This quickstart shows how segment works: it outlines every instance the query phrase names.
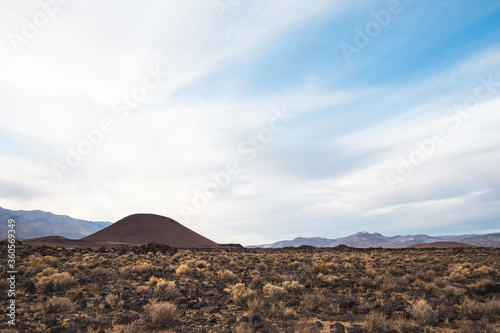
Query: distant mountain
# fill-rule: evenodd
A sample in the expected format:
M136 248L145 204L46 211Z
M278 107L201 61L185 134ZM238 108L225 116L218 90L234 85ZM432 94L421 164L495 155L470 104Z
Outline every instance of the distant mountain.
M77 239L87 236L111 225L111 222L94 222L76 219L63 215L58 215L48 212L38 210L30 211L16 211L5 209L0 207L0 239L5 239L7 234L8 227L7 220L13 218L16 222L16 235L19 240L31 238L35 238L49 236L60 236L68 238Z
M412 245L411 244L410 248L449 248L468 247L476 247L473 245L457 242L451 242L445 241L447 242L438 242L424 243Z
M163 216L152 214L135 214L126 217L106 228L84 238L80 241L109 245L121 245L125 244L136 245L141 245L153 242L161 244L165 244L174 247L216 247L218 244L193 231L174 220Z
M476 246L485 247L500 247L500 233L492 233L494 234L476 235L471 235L449 236L444 236L441 238L448 240L464 243ZM445 238L450 237L452 238Z
M351 247L366 248L372 247L393 248L404 248L416 244L438 242L455 242L477 246L492 247L500 247L500 233L481 235L436 236L430 236L422 234L414 235L400 235L388 237L378 233L359 232L355 234L347 237L331 239L317 237L311 238L298 237L293 240L286 240L270 244L247 246L250 248L272 248L295 247L306 245L317 247L334 247L340 245L346 245Z

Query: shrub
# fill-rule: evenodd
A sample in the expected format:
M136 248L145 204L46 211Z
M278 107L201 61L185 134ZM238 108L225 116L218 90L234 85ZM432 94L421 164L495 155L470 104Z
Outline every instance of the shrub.
M158 281L159 279L157 277L153 276L151 276L148 282L148 284L152 287L154 287Z
M395 281L395 284L399 287L405 287L407 286L414 281L414 277L412 275L406 274L400 277L396 277L394 281Z
M362 277L359 282L359 285L364 288L368 288L372 286L372 281L371 279L366 277Z
M68 311L72 309L73 305L72 301L69 298L65 297L61 297L53 296L53 297L47 300L44 304L43 310L48 313L59 313Z
M31 255L25 265L28 266L34 266L43 265L44 263L43 259L35 256L33 255Z
M132 274L137 274L135 273L143 274L147 272L148 271L153 269L153 268L152 264L144 263L145 262L134 265L127 265L123 267L119 268L118 273L119 271L119 275L123 278L125 278Z
M384 332L389 331L389 324L384 314L376 312L371 312L365 317L365 321L364 323L369 333L370 332Z
M299 283L298 281L285 281L283 284L283 288L287 291L291 293L297 294L302 292L304 290L304 286Z
M225 269L217 272L217 277L221 280L228 283L235 282L239 279L238 278L232 271Z
M144 262L140 263L137 263L139 264L133 266L132 269L132 273L144 274L145 273L153 269L154 267L154 266L148 263Z
M478 267L477 272L480 275L488 275L492 274L495 270L493 268L482 265L479 269Z
M48 268L43 269L43 271L37 274L37 277L43 277L41 276L47 277L45 276L50 276L59 272L57 269L50 267L46 267Z
M432 294L437 295L438 291L439 291L439 287L433 282L428 282L430 283L426 283L424 288L432 293Z
M264 284L264 280L263 278L259 276L254 276L250 284L250 287L255 288L259 288L263 286Z
M426 282L432 282L436 277L436 272L432 270L428 270L430 271L421 271L417 272L416 277L416 278Z
M57 292L66 290L68 288L75 286L77 282L77 279L71 276L68 272L58 273L54 273L51 275L44 275L49 268L42 272L37 274L37 281L35 282L35 286L39 291L46 292Z
M446 280L442 278L437 278L439 279L435 279L434 283L440 288L444 289L447 285L447 281Z
M448 286L444 288L444 292L446 296L460 296L464 294L465 293L465 289L458 287L452 286Z
M44 262L49 265L57 265L57 264L59 260L59 259L53 256L46 256L43 258L43 262Z
M297 318L297 314L295 310L291 308L284 308L282 314L283 319L295 319Z
M112 308L116 308L119 302L119 296L111 293L112 294L108 294L105 298L105 302Z
M91 271L91 275L98 279L103 279L105 280L110 279L116 277L116 272L113 270L107 269L99 266L94 268Z
M424 324L433 323L436 319L436 310L435 312L429 304L428 304L426 300L422 299L417 302L413 304L410 312L411 314L419 323Z
M235 332L238 333L252 333L252 328L247 324L241 324L235 328Z
M406 318L402 315L398 316L396 316L396 317L393 321L392 325L394 329L398 332L403 333L416 331L417 324L412 320Z
M261 312L265 305L265 302L260 298L259 298L253 297L255 298L251 298L247 299L246 303L247 309L249 313L257 313Z
M152 303L145 306L144 310L146 314L146 319L149 325L156 328L169 326L175 322L179 316L179 312L174 304L167 302L162 302L158 303Z
M464 319L460 320L455 321L457 326L458 326L458 332L461 333L497 333L499 332L498 328L500 328L496 325L491 325L485 322L477 322L479 321L474 322L470 320Z
M197 260L195 266L200 269L206 268L210 266L206 261L202 260L198 260L198 262Z
M312 310L318 308L323 308L329 306L329 302L327 298L321 292L317 291L315 292L307 295L304 299L302 303L306 310Z
M265 263L261 262L260 263L256 265L256 269L260 270L261 271L266 271L267 269L267 265Z
M309 333L314 332L314 327L309 324L302 324L295 328L293 332L296 333Z
M181 275L189 275L191 273L191 269L188 265L184 264L182 264L176 268L176 274Z
M242 283L238 283L232 288L233 290L233 299L234 301L237 305L246 306L248 307L248 302L251 301L257 297L256 292L250 289L246 288L244 284Z
M449 277L450 281L455 282L461 283L466 281L470 274L470 270L462 265L456 265L450 270Z
M41 272L48 267L43 263L39 265L27 266L26 270L24 275L27 277L33 276Z
M274 318L283 318L283 303L281 302L272 302L266 312L267 315Z
M338 279L338 276L331 274L326 274L320 273L317 275L317 279L324 281L331 285L334 285Z
M489 300L483 303L466 297L463 301L459 306L460 313L463 315L472 319L479 319L483 317L493 317L496 315L500 315L500 300Z
M344 269L347 270L352 270L354 267L354 265L348 262L345 262L343 265Z
M140 294L144 294L148 292L149 290L150 292L150 287L149 287L146 285L139 285L141 286L137 286L136 291Z
M328 270L324 262L316 262L318 263L313 263L311 266L311 272L315 274L321 273L325 274L328 273Z
M277 298L282 298L286 292L286 290L282 287L281 287L267 283L263 288L263 292L269 295L270 296Z
M155 288L154 295L157 297L164 298L167 300L174 300L181 296L181 294L178 289L177 289L174 281L167 281L162 278L160 278L157 283Z

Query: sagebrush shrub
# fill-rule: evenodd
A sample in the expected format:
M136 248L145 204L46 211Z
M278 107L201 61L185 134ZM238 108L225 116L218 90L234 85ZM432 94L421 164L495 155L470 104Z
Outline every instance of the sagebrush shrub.
M61 297L53 296L53 297L47 300L44 304L43 310L48 313L59 313L66 312L72 309L72 308L74 304L73 303L69 298L65 297Z
M191 269L188 265L184 264L182 264L176 268L176 274L181 275L189 275L191 273Z
M256 298L257 295L256 292L248 288L246 288L245 284L241 283L237 283L239 284L234 285L232 292L233 292L233 299L234 301L237 305L246 306L248 307L248 302L249 302Z
M39 291L44 292L56 292L63 291L67 289L76 285L77 279L72 276L67 272L59 273L53 273L50 275L45 275L48 268L42 272L37 274L37 281L35 282L35 286Z
M285 288L268 283L263 287L263 292L268 295L274 297L278 298L282 298L285 294L286 292Z
M235 282L239 279L238 278L232 271L225 269L217 272L217 277L221 280L228 283Z
M147 323L151 326L157 328L162 327L166 327L170 325L177 320L179 316L179 312L177 308L174 304L167 302L160 302L158 303L152 303L145 306L144 309L146 316Z
M426 300L422 299L413 304L410 312L413 317L419 322L422 324L426 324L433 323L436 319L436 310L435 312L429 304L428 304Z

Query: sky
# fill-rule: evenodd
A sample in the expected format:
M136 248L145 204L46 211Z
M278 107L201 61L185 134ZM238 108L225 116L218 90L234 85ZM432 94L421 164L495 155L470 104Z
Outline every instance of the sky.
M65 0L16 1L0 0L0 207L15 210L42 210L86 220L114 222L132 213L152 213L170 217L218 243L262 244L298 237L343 237L360 231L377 232L387 235L424 233L431 235L500 232L500 2L491 0L410 1L272 0L95 1Z

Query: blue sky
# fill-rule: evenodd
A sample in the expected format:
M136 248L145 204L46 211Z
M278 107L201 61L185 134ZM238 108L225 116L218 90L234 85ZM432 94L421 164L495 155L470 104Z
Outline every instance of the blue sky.
M225 0L153 1L66 1L16 2L0 0L0 113L0 206L11 209L39 209L84 219L115 221L131 213L146 212L168 216L220 243L259 244L302 236L340 237L364 230L388 235L426 233L431 235L499 231L500 101L500 4L496 1L325 1L229 1ZM346 56L346 45L357 50Z

